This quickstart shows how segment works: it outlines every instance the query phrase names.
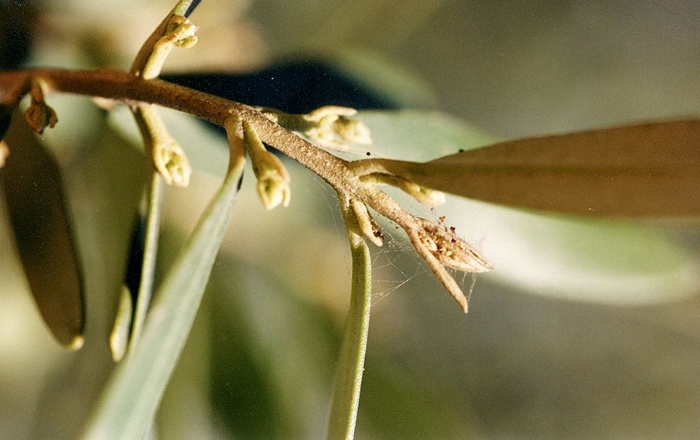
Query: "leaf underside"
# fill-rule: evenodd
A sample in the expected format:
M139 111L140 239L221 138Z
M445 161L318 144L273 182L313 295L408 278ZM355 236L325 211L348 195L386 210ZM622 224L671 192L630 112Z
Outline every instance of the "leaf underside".
M469 198L524 208L530 208L575 214L627 217L671 217L700 215L700 119L645 124L509 141L481 148L461 152L423 163L387 160L379 160L387 171L428 187Z
M32 293L44 320L56 339L68 348L77 349L82 345L82 335L84 327L84 309L81 276L76 253L74 249L58 166L52 157L40 144L33 133L23 124L15 124L10 128L5 139L11 152L2 170L2 177L6 203L20 258Z

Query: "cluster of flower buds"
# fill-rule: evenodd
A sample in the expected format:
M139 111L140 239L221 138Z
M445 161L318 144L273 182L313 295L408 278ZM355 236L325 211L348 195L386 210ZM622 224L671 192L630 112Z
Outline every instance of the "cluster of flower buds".
M274 109L260 108L261 112L269 119L290 131L299 133L317 145L331 149L344 150L348 144L355 144L370 145L372 141L369 128L363 122L350 118L358 112L352 108L337 106L324 106L306 114L289 114Z

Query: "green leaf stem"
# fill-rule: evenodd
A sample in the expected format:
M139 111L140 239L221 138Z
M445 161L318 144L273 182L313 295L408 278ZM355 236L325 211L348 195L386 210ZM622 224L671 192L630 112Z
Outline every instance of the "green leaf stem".
M372 294L371 289L371 264L370 253L363 236L354 232L352 228L348 228L348 239L350 243L352 259L352 286L350 303L341 350L338 362L327 439L332 440L353 438L356 424L368 337Z

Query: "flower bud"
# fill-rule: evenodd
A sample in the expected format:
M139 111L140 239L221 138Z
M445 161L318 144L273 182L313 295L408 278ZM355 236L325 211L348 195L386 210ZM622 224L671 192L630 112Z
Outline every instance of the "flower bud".
M58 121L56 113L53 109L42 101L38 102L33 100L24 115L25 120L32 130L41 135L46 127L53 128Z
M263 114L269 119L287 129L304 135L313 142L323 147L340 150L345 150L348 143L355 144L371 144L372 140L369 129L363 122L350 118L358 112L353 108L336 106L324 106L309 113L300 115L284 113L276 110L268 109L262 109Z
M245 121L242 121L243 133L246 147L250 156L254 173L258 181L257 186L257 190L260 198L264 206L267 210L271 210L281 204L285 207L289 205L291 194L291 190L289 185L290 177L286 169L280 160L272 153L267 150L253 127Z

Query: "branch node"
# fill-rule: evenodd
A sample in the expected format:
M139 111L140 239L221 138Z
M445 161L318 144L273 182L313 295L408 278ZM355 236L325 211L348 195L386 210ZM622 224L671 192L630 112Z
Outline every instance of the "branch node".
M445 203L445 196L443 192L423 186L404 178L390 174L380 173L372 173L366 175L360 176L360 181L375 184L383 184L395 187L403 191L421 203L432 208L439 206Z
M371 242L380 247L384 246L384 238L377 223L370 214L365 204L355 198L351 198L349 203L352 210L355 215L360 230Z

